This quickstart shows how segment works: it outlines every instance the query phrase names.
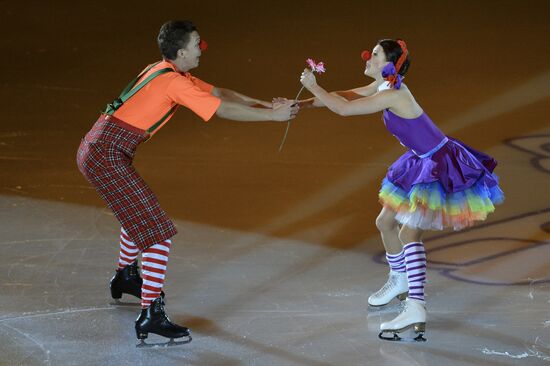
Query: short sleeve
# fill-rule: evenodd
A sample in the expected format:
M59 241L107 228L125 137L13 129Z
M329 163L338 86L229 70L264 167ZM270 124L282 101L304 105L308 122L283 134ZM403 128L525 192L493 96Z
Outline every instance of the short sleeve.
M191 77L192 82L198 87L202 90L207 92L211 94L213 89L214 89L214 85L212 85L202 80L195 77Z
M214 114L221 104L221 100L210 93L214 87L213 86L199 79L193 77L189 78L183 76L175 78L170 83L167 90L167 96L176 103L188 108L191 110L205 121L208 121Z

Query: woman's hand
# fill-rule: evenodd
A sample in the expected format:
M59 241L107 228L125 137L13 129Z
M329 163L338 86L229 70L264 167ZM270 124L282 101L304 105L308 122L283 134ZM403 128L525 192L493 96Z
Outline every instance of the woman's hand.
M313 72L306 68L302 73L300 78L300 82L301 82L303 86L309 90L317 85L316 78Z
M272 104L274 109L275 108L283 104L284 104L289 101L289 99L282 97L276 97L272 99Z

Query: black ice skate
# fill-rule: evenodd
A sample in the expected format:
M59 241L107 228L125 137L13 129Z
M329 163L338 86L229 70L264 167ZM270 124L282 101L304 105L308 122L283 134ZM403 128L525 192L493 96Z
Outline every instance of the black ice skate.
M117 302L121 298L123 293L131 295L141 299L141 289L143 281L138 271L137 260L117 272L112 278L110 282L110 289L112 298ZM161 297L164 298L164 292L161 292Z
M166 314L164 308L164 301L159 297L153 301L149 308L143 309L135 324L136 336L141 342L137 347L150 346L166 346L189 343L192 339L188 328L172 323ZM144 342L150 332L170 339L170 341L166 343L152 344ZM179 341L174 341L174 339L187 337L186 339Z

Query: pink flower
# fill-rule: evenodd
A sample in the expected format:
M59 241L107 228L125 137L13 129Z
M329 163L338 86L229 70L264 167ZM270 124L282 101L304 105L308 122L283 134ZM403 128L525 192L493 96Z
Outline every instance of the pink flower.
M325 68L324 64L323 62L319 62L317 65L317 70L315 70L319 73L324 73L326 71Z
M312 71L312 72L316 72L320 74L325 72L326 70L323 62L316 63L313 59L309 58L306 61L306 62Z

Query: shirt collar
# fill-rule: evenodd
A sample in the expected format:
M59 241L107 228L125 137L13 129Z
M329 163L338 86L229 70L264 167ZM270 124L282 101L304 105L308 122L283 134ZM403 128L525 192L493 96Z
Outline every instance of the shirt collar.
M191 77L191 74L188 72L180 71L176 64L174 63L170 60L165 58L165 59L162 60L169 65L168 66L172 68L175 71L182 75L182 76Z

